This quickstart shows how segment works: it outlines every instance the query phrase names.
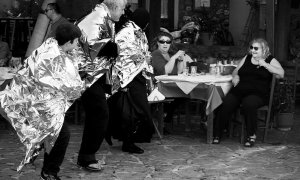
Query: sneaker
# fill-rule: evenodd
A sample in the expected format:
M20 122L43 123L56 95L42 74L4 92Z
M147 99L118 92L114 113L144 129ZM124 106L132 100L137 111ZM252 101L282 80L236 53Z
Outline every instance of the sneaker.
M62 180L56 175L58 174L48 174L43 171L41 173L41 179L44 180Z
M213 137L212 144L220 144L220 138L218 137Z
M94 172L101 171L103 169L101 161L95 160L96 161L84 162L78 161L77 163L78 167L85 169L85 170Z

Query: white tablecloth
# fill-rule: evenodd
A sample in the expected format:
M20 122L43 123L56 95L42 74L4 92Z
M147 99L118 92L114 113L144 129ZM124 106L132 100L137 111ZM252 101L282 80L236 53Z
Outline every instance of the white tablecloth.
M214 84L212 85L220 86L226 95L232 86L231 79L232 81L232 75L221 76L219 75L212 75L208 74L204 75L188 76L180 74L181 75L166 75L156 76L155 78L159 81L163 82L164 83L173 83L175 82L180 89L186 94L189 94L198 84L203 83L204 83L208 85Z

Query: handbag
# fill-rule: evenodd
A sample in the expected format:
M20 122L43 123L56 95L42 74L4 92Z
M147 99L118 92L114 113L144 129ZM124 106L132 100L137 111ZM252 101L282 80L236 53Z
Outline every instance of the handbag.
M124 138L125 133L129 135L132 135L136 133L139 126L140 122L137 117L137 111L130 94L128 88L125 88L112 95L108 100L110 111L110 118L109 133L113 138L121 140L124 140L125 136Z

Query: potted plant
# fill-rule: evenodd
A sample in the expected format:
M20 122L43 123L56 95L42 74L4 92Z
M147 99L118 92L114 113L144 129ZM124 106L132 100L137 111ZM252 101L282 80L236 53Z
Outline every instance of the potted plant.
M217 25L219 24L218 19L218 18L210 14L206 11L203 11L201 16L199 17L198 22L200 26L200 37L204 45L209 45L209 46L213 45L214 37L215 32L216 34Z
M293 124L294 120L295 104L295 88L296 88L294 80L286 78L279 80L276 85L274 95L274 101L273 105L274 105L276 125L279 130L287 131L292 129Z

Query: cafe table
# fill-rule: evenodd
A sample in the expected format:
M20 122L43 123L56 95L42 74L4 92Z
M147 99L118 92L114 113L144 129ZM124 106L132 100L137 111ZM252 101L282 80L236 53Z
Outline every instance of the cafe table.
M212 143L213 135L213 125L214 111L217 107L221 105L223 97L227 94L230 89L232 85L231 81L233 77L231 75L221 76L222 75L204 74L206 75L197 74L193 76L180 74L178 75L163 75L154 77L158 80L158 90L167 98L175 98L186 97L184 98L203 100L207 102L206 108L205 109L207 117L207 143ZM186 129L190 129L190 119L186 117Z

